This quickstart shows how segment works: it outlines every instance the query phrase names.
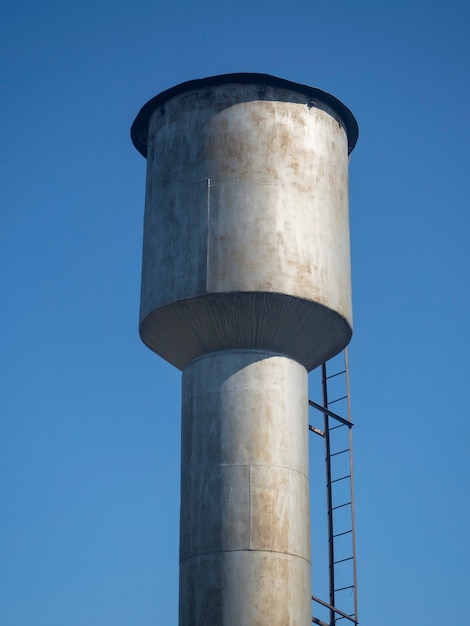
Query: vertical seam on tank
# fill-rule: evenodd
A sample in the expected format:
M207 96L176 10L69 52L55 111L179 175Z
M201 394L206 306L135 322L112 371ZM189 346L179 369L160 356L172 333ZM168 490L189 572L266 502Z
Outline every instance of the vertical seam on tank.
M251 481L251 465L248 465L248 475L249 473L248 488L249 496L248 500L249 530L249 548L251 551L252 547L252 531L251 508L251 500L252 496Z
M211 183L210 178L207 178L207 229L206 252L206 291L210 290L209 289L209 273L210 251L210 220L211 198Z

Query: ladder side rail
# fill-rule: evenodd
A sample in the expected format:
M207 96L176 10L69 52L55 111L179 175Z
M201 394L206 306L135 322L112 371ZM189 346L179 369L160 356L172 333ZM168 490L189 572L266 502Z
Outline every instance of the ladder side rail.
M329 421L330 417L327 411L324 411L325 453L325 458L327 490L327 506L328 540L329 583L329 603L331 607L335 607L335 566L334 546L333 505L332 482L331 469L330 428ZM322 393L323 405L327 410L328 406L328 396L327 373L326 363L322 363ZM335 626L335 611L330 607L330 626Z
M353 453L352 426L349 429L349 455L350 477L350 488L351 510L352 531L351 536L353 560L352 559L353 573L353 581L354 587L353 591L354 599L354 615L356 620L358 620L358 601L357 578L357 563L356 540L355 507L354 480ZM347 414L348 420L352 425L351 416L351 404L348 351L345 347L344 354L344 362L347 402Z
M330 410L326 406L322 406L312 400L308 399L308 404L314 408L315 408L324 414L326 414L331 417L340 422L340 426L345 425L349 427L353 426L353 423Z

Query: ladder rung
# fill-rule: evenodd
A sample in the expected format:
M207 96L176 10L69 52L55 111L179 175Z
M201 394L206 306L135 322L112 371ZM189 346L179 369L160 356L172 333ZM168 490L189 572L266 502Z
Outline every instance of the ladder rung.
M341 451L330 454L330 458L331 457L343 454L350 451L350 448L346 448L348 449L341 450Z
M334 538L337 537L352 533L352 529L350 530L339 533L333 535Z
M331 484L344 480L350 478L351 475L347 475L342 477L331 481Z
M339 560L335 561L334 560L334 564L337 564L348 561L353 560L354 557L352 556L350 557ZM338 591L337 589L336 591Z
M330 379L346 373L346 371L345 369L341 371L331 375L327 376L326 379L328 380Z
M336 426L330 428L329 431L332 431L336 429L341 428L347 425L345 424L340 424Z
M350 585L350 586L343 587L341 588L335 589L335 592L343 591L344 590L353 589L354 587L354 585ZM354 613L350 615L353 616L354 616Z
M345 503L331 508L333 509L331 510L335 510L352 504L351 500L350 502Z
M345 399L349 396L345 395L341 397L334 400L328 401L328 405L330 405Z

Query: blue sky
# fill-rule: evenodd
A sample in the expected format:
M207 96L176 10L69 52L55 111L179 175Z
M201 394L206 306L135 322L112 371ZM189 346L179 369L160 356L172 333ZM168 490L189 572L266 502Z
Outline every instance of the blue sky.
M2 266L0 440L0 623L9 626L177 625L178 563L180 373L145 349L137 333L145 172L145 162L130 143L129 128L140 107L154 95L182 81L228 72L261 72L312 85L334 94L354 111L361 135L350 164L350 190L355 332L350 350L355 452L360 623L442 625L464 621L470 561L469 382L469 180L470 134L468 117L470 48L468 37L469 9L464 2L303 0L275 4L257 0L237 2L80 2L6 3L0 11L1 103L0 261Z

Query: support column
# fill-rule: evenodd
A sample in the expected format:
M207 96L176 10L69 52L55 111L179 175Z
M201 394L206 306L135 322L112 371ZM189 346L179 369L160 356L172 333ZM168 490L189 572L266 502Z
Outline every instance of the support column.
M306 626L311 623L311 593L309 517L307 370L294 360L267 352L235 350L208 354L191 362L183 372L182 421L182 462L180 552L180 626Z

